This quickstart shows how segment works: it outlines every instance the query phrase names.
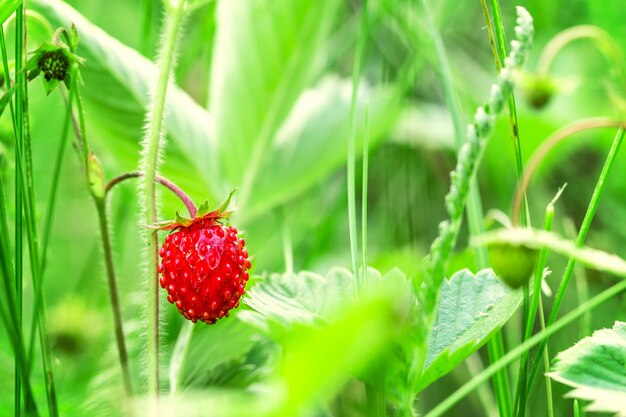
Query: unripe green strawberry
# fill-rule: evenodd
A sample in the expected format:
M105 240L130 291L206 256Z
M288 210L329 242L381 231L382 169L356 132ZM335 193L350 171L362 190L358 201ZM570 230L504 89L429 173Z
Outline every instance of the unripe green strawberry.
M512 288L518 288L528 282L535 266L538 251L524 246L499 243L489 245L488 247L491 266L498 277Z
M231 309L238 307L240 297L245 293L245 285L249 278L248 271L251 266L244 239L239 238L237 229L233 226L228 227L221 224L220 220L223 216L223 204L220 209L193 219L183 219L179 217L176 222L167 227L176 230L167 236L160 250L162 260L159 269L161 275L160 284L168 293L168 301L176 305L185 318L194 322L200 320L208 324L213 324L219 319L228 316Z

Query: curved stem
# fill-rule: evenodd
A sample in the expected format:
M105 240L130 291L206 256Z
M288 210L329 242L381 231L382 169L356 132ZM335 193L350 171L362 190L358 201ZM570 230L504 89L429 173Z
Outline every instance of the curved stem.
M547 138L532 156L527 165L521 182L515 194L513 209L513 225L517 227L519 219L522 200L524 196L535 171L548 154L556 145L569 138L576 133L588 130L602 128L612 128L619 127L626 128L626 122L616 121L608 119L597 118L579 121L571 124L559 130Z
M155 181L168 188L184 203L189 213L190 217L195 217L197 213L197 208L189 196L179 187L176 184L161 176L157 175L155 177ZM123 174L112 179L105 185L105 192L107 193L116 185L128 179L141 177L144 175L140 172L132 172Z
M143 156L141 164L143 175L142 189L143 205L143 224L155 224L157 220L157 208L155 184L164 125L164 118L166 98L170 77L174 66L174 59L179 30L182 25L185 1L179 0L174 10L167 14L164 30L163 44L160 55L159 64L159 75L149 110L149 124L143 144ZM157 269L158 257L158 239L156 231L148 231L146 236L147 278L148 293L147 298L147 347L146 356L148 395L158 397L159 393L159 326L158 273ZM151 414L158 414L158 407L156 402L151 402Z
M580 25L565 30L554 36L544 48L538 60L537 69L538 74L548 75L556 57L564 47L577 40L586 39L590 39L596 41L600 50L608 60L616 64L621 72L623 69L621 55L621 51L619 47L608 33L598 27L590 25Z
M620 127L613 141L612 145L597 182L577 236L575 244L579 247L583 245L598 207L602 195L606 186L607 181L616 159L620 147L623 141L626 130L624 127ZM564 298L566 288L573 272L576 262L574 258L570 257L560 282L549 317L547 322L548 326L555 322L562 303ZM527 392L530 392L541 363L541 356L548 343L547 336L542 342L536 354L534 363L528 381L528 387Z

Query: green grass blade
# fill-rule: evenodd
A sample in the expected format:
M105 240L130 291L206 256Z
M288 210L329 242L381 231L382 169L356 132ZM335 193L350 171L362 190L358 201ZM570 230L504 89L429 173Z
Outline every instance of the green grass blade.
M358 246L356 210L356 192L355 188L356 184L355 172L356 158L356 134L357 128L356 111L359 94L359 83L364 50L367 42L368 26L368 2L365 0L362 5L360 30L356 46L353 71L351 104L350 115L351 131L348 143L347 152L347 183L348 205L348 213L352 270L354 278L355 293L359 293L364 287L364 283L365 269L361 275L358 269Z
M615 137L599 177L580 228L576 242L576 246L581 247L584 243L592 222L598 207L609 176L617 157L618 152L622 144L625 132L625 128L620 128ZM562 277L547 324L549 326L556 321L560 307L563 301L566 289L577 261L570 257L564 273ZM532 369L528 381L528 387L527 394L529 394L541 364L541 359L543 352L547 345L548 339L546 338L542 343L537 351Z
M16 147L16 166L20 165L16 175L22 192L16 196L16 202L22 199L29 251L29 258L35 296L34 309L37 313L34 320L38 323L39 335L41 346L44 375L49 414L54 417L58 417L58 407L56 396L50 350L47 335L45 301L41 286L39 246L38 233L35 215L35 206L34 187L32 171L32 158L30 146L28 111L28 95L26 75L23 70L26 60L25 27L25 5L17 9L16 18L16 54L15 77L18 88L15 98L17 136ZM16 211L17 218L21 218L21 211ZM28 369L32 367L29 354ZM20 293L21 285L17 288Z
M473 378L467 383L447 397L434 408L425 414L424 417L439 417L445 415L453 406L479 386L485 382L501 368L507 366L532 348L578 319L587 312L603 304L622 293L626 290L626 280L623 280L606 290L592 298L552 324L546 327L546 329L539 332L529 339L511 350L499 360L492 364L481 373Z

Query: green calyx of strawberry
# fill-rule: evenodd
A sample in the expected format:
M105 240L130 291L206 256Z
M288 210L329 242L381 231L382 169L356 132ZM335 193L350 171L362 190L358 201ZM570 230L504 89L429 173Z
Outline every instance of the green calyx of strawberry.
M175 220L160 222L153 227L158 230L174 230L183 227L190 227L197 222L203 220L217 223L222 219L226 218L235 210L228 210L232 197L237 190L236 188L229 193L227 198L215 209L211 210L208 201L205 201L198 209L196 215L192 218L188 218L181 216L177 211Z
M25 68L28 74L28 81L32 80L41 74L45 90L49 94L58 86L59 82L64 82L67 88L71 88L72 80L72 67L83 63L84 59L76 55L75 51L78 44L78 35L75 27L73 24L69 32L63 28L59 28L55 33L51 41L46 42L34 52L32 56L28 61ZM74 73L79 77L77 69Z

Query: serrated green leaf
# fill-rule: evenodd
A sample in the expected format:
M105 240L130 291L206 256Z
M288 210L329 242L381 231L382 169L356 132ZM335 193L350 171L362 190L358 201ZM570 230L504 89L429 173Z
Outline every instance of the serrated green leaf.
M336 0L297 0L283 1L253 0L221 0L217 6L217 23L211 79L211 113L215 117L216 135L219 139L219 150L221 170L233 185L241 184L244 173L252 158L261 158L270 141L302 92L321 73L324 42L337 15L336 10L342 1Z
M576 389L566 395L566 396L586 400L591 402L587 409L588 411L603 412L615 412L619 416L626 416L626 323L617 321L611 329L604 329L596 331L592 336L584 338L570 348L558 354L551 371L548 375L553 379Z
M445 281L441 288L440 302L435 323L431 333L425 367L419 386L421 390L450 371L483 345L494 332L506 323L519 306L522 299L521 292L512 290L499 281L491 269L481 270L475 275L466 269L455 273L449 281Z
M325 276L310 272L274 274L260 281L249 290L243 300L252 309L266 317L286 325L296 322L313 323L321 319L329 321L334 318L334 313L338 306L352 298L353 285L351 272L344 268L334 268ZM244 315L243 319L249 319Z

